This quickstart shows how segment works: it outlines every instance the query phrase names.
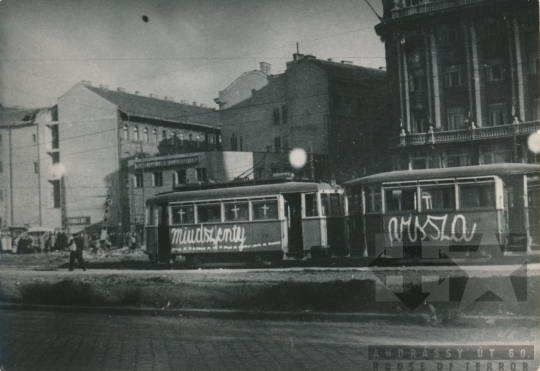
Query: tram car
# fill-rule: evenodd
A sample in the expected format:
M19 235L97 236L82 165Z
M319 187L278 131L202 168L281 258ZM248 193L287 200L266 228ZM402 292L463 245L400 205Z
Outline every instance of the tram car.
M393 250L396 258L422 258L422 247L430 247L429 243L447 245L451 251L467 254L471 252L482 253L480 246L483 236L491 236L499 246L503 255L538 253L540 242L539 225L540 165L526 164L494 164L485 165L438 169L399 171L377 174L346 182L344 186L348 199L350 230L354 256L392 258L387 254L394 246L402 247L401 256L398 249ZM432 258L440 258L431 253Z
M261 261L265 262L335 256L343 256L349 254L346 203L343 190L338 186L322 183L277 180L260 183L250 181L203 185L193 187L188 185L176 187L173 191L157 195L146 202L146 218L147 254L151 261L168 262L182 256L189 263L199 262L203 263L233 261Z

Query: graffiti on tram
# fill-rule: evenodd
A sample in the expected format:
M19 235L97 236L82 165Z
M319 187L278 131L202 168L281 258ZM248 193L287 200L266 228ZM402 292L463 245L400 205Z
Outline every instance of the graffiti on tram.
M249 250L274 246L280 246L281 241L268 241L256 243L250 243L249 238L249 232L247 235L245 226L232 225L234 226L224 226L220 225L208 226L201 225L192 227L172 228L170 232L172 251L177 253L188 252L215 252L238 251Z
M470 242L475 236L477 229L477 223L467 220L466 216L461 214L454 214L450 215L446 214L444 215L436 215L416 216L410 215L407 217L400 217L396 216L391 218L387 221L387 231L390 241L402 242L405 237L412 243L427 240L434 241L465 242Z

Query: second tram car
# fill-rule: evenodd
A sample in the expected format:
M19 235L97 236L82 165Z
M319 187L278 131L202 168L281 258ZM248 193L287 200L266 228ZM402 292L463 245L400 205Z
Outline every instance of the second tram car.
M540 165L526 164L494 164L453 168L401 171L377 174L344 183L348 199L350 231L354 255L376 257L383 248L379 244L390 246L400 244L404 247L402 258L419 258L422 254L421 246L424 241L446 241L456 251L464 252L478 248L485 233L493 234L506 253L520 253L529 254L540 247L539 214Z
M256 185L244 184L239 182L217 185L202 186L198 189L182 186L169 193L161 194L147 200L146 223L147 253L152 261L168 262L178 256L183 256L188 261L208 262L234 260L253 260L273 261L285 259L303 259L307 257L339 255L348 255L348 234L346 203L343 190L339 187L324 183L279 181Z

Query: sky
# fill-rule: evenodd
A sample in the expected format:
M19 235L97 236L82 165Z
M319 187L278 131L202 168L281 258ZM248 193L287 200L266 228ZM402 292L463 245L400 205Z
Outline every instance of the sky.
M217 107L213 100L223 90L244 72L258 69L261 61L271 63L272 74L282 73L295 52L298 41L301 54L312 54L321 59L348 60L357 65L376 68L385 66L384 45L373 30L379 20L364 0L87 0L0 0L0 103L8 107L38 108L56 104L56 100L82 79L91 81L94 86L105 83L111 90L121 86L129 92L139 91L143 95L156 94L161 98L167 96L174 97L175 101L186 100L205 103L210 107ZM377 13L382 15L382 0L369 0Z

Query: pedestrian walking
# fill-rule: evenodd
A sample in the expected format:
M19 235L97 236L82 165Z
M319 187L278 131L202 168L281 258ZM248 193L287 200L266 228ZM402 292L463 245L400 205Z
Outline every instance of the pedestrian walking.
M85 263L83 258L82 251L82 244L77 244L75 240L71 234L69 234L65 237L67 237L67 246L70 252L69 271L73 271L74 270L74 266L75 260L77 260L81 266L84 272L85 271L86 271Z

